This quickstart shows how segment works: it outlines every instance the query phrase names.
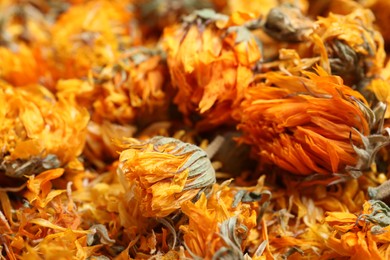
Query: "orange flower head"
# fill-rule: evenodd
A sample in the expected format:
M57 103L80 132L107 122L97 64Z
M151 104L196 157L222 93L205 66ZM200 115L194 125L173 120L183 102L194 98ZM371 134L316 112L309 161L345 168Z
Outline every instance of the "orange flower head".
M144 48L133 48L128 50L118 59L114 63L99 67L95 67L90 73L90 77L86 80L76 79L60 80L56 87L58 92L65 96L75 96L79 104L88 108L91 114L91 119L87 128L87 144L84 153L91 162L98 166L111 161L119 157L116 148L110 140L133 135L138 127L142 128L153 122L166 119L171 94L169 94L167 83L168 72L165 60L160 50Z
M269 14L264 29L269 35L278 40L284 42L301 42L297 45L290 45L289 48L297 51L297 55L313 65L317 64L324 68L330 74L341 76L347 85L355 87L364 87L365 80L379 75L384 65L385 54L383 38L374 25L374 16L370 10L359 8L346 15L340 15L331 13L326 17L319 17L316 21L312 21L301 13L299 9L288 6L275 7ZM281 48L281 52L286 51Z
M278 72L272 72L262 75L266 80L247 90L246 98L242 105L241 113L242 117L239 127L244 133L243 141L253 145L254 153L265 162L272 163L292 173L300 175L309 175L317 173L325 177L332 173L341 173L348 172L355 177L360 176L362 170L367 170L371 165L378 150L389 142L388 138L383 135L380 125L376 133L374 129L383 118L384 106L374 110L370 109L361 94L344 85L340 77L328 75L324 70L317 68L318 75L310 72L304 72L304 76L298 76L284 75Z
M0 17L0 55L1 59L0 68L0 78L7 81L14 86L21 86L29 84L36 84L46 82L46 63L43 58L42 50L46 48L50 35L50 24L46 19L45 14L43 13L32 4L25 1L14 1L10 3L0 3L1 12Z
M390 4L388 1L384 0L378 0L374 1L368 1L367 3L368 7L372 10L375 15L376 25L378 26L381 33L386 43L387 47L390 42L390 34L388 30L387 29L387 25L390 20L389 11L390 13Z
M139 34L131 12L126 11L128 3L117 1L97 0L99 1L88 1L72 6L58 18L52 29L52 46L53 50L52 59L52 69L55 79L64 78L85 77L90 69L95 66L102 66L114 61L118 57L120 50L139 43Z
M366 95L375 102L375 100L383 103L386 104L386 109L385 116L384 116L386 120L385 124L387 125L387 122L390 117L390 62L387 62L386 66L381 70L381 73L379 77L372 79L366 87L365 89L366 91Z
M249 231L255 227L257 223L258 212L265 202L270 199L271 193L267 191L262 191L257 187L244 188L236 187L228 187L230 180L220 185L215 184L210 195L206 198L205 194L202 194L199 200L195 202L187 201L182 204L182 211L189 219L188 224L180 225L180 229L183 233L184 244L187 250L187 255L195 258L200 257L206 259L210 259L213 257L220 259L224 256L233 259L242 259L248 240Z
M244 90L252 79L252 68L262 57L258 43L246 26L248 22L253 21L253 17L248 14L240 13L235 13L228 17L207 9L197 11L185 18L183 23L167 28L164 33L163 42L167 51L168 64L173 85L177 88L177 93L173 101L188 120L191 116L198 115L202 119L199 123L199 129L211 128L232 121L231 111L233 107L238 106Z
M192 12L198 9L214 7L213 6L212 2L208 0L196 0L182 1L160 0L139 0L133 3L137 11L137 15L140 22L140 26L143 32L146 37L159 37L164 29L164 28L172 25L178 22L183 15L187 15Z
M362 79L370 78L379 74L384 65L385 55L383 38L374 26L374 15L368 10L361 8L345 16L332 14L325 18L319 18L316 23L318 27L312 36L313 46L313 54L322 56L322 62L326 67L330 65L330 70L333 74L341 76L348 85L358 85Z
M81 153L85 142L85 132L87 123L89 119L88 112L84 109L79 107L71 100L60 97L57 99L46 89L40 86L32 86L15 88L0 81L0 123L0 136L1 158L0 171L4 171L6 175L17 177L21 177L25 175L37 174L46 169L59 167L76 160Z
M76 79L60 80L55 89L64 96L75 96L80 105L87 107L91 112L91 117L94 122L101 124L106 121L123 125L138 123L142 125L146 125L152 121L156 121L164 117L169 99L166 93L166 78L168 73L165 61L160 50L144 48L134 48L123 54L113 62L104 66L95 66L90 72L87 80Z
M92 120L100 124L105 120L114 123L126 124L138 122L139 124L146 125L151 122L164 118L169 99L166 93L166 79L168 75L166 64L161 51L156 49L140 48L135 48L130 50L126 53L112 65L94 69L92 75L94 81L93 86L97 98L93 102Z
M390 243L390 237L389 233L390 229L390 208L383 201L377 200L370 200L363 203L362 210L359 215L343 212L326 212L325 222L334 230L326 242L327 246L335 251L339 256L350 257L356 259L362 259L362 257L369 259L388 259L388 255Z
M145 217L165 217L179 209L182 203L193 199L203 190L207 188L215 182L215 173L210 161L205 152L195 145L184 143L176 139L158 136L145 141L139 141L132 139L130 145L124 145L127 149L121 152L119 160L120 164L118 168L118 172L127 191L132 194L138 203L141 214Z

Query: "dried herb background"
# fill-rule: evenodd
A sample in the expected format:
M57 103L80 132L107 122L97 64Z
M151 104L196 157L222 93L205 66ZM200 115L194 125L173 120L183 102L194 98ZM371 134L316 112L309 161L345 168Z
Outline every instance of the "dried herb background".
M388 60L390 3L386 0L271 0L140 0L57 0L0 0L0 259L258 259L390 259L390 109L390 64Z

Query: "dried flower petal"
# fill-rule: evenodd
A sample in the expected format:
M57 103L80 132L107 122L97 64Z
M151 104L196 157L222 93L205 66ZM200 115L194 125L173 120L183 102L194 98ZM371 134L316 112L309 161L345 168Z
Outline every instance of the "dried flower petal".
M3 102L0 111L0 134L1 159L0 170L5 171L5 174L16 177L21 177L25 175L37 174L41 171L62 166L77 160L83 149L85 138L85 130L89 117L88 112L84 109L75 105L74 100L58 97L58 101L48 90L38 86L34 86L15 88L0 81L0 98Z
M134 199L138 200L142 215L146 217L164 217L179 209L181 204L185 201L193 199L200 191L206 188L215 182L215 173L208 158L206 153L196 146L182 142L176 139L156 136L149 140L143 142L141 141L131 140L134 142L127 145L126 150L122 151L119 159L120 163L118 170L125 188L130 192L134 192Z
M221 15L211 10L200 10L187 17L185 23L170 27L165 30L163 40L166 49L169 68L173 85L178 89L174 102L188 119L193 115L200 115L203 119L198 126L201 130L232 122L230 111L232 106L237 106L242 98L243 91L252 79L251 67L262 58L258 43L255 38L245 27L244 21L248 22L253 18L248 14L237 14L229 17Z
M275 164L282 168L299 175L341 173L346 171L355 177L359 176L361 171L369 168L378 149L390 141L380 129L378 134L371 132L381 119L371 110L365 104L364 98L357 92L342 84L340 78L328 75L320 68L317 75L310 73L305 73L308 77L287 76L280 73L268 73L264 75L267 81L247 90L247 97L243 104L242 122L239 127L247 134L241 139L254 145L254 151L264 160Z

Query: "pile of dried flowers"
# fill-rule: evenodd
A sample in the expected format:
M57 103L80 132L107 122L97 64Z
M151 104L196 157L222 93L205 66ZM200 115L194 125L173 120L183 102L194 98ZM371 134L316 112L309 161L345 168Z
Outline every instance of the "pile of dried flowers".
M390 121L390 64L387 53L390 43L387 26L390 15L390 5L387 0L360 1L356 0L199 0L95 0L0 0L0 259L364 259L390 259Z

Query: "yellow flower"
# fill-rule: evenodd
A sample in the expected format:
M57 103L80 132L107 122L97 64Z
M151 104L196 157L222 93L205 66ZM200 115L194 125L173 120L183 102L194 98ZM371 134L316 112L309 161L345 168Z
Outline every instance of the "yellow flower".
M0 55L1 59L0 68L0 78L15 86L21 86L29 84L50 83L49 73L47 71L47 63L44 58L43 51L46 48L50 33L50 22L46 19L45 14L34 5L26 1L13 1L9 3L3 1L0 5L1 12L0 21Z
M120 164L118 168L118 172L120 176L127 193L137 201L141 214L145 217L165 217L179 209L182 203L196 197L198 193L205 189L215 182L215 173L205 152L195 145L184 143L176 139L157 136L144 142L135 140L131 140L130 144L123 146L128 149L121 152L119 160Z
M328 58L332 74L340 75L348 85L358 85L363 78L369 78L379 74L384 64L385 55L383 39L379 32L374 29L374 16L369 10L363 9L358 9L350 14L344 16L331 14L325 18L319 18L317 22L318 28L315 32L320 38L323 43L312 48L314 53L324 53L320 50L326 46L326 52L328 57L324 59L324 63Z
M162 56L162 52L156 49L140 48L134 48L125 53L112 64L99 68L95 67L92 74L93 86L96 98L91 100L93 104L92 120L100 124L105 120L114 123L119 123L123 125L138 121L140 125L145 125L164 117L169 99L169 97L166 93L166 80L168 71L164 60Z
M331 248L341 256L351 257L353 259L360 259L364 258L369 259L388 259L389 255L390 236L388 234L390 230L390 209L384 202L380 201L370 200L363 205L363 210L358 216L354 214L341 212L327 212L326 215L325 222L331 226L334 230L326 242L327 246Z
M375 15L376 25L378 26L381 33L386 43L386 47L390 42L390 34L388 30L387 29L387 25L390 20L389 21L389 16L390 4L388 1L384 0L374 0L372 1L368 1L364 2L366 7L370 8L374 14Z
M81 77L85 77L90 69L95 66L102 66L113 61L118 57L121 48L132 46L140 41L137 29L131 12L127 12L127 3L119 1L114 1L100 0L98 1L88 1L72 6L58 18L52 29L52 45L53 51L51 59L52 63L51 66L55 79Z
M272 163L294 174L303 175L319 174L325 177L333 173L342 173L349 172L353 177L361 176L361 170L368 170L378 150L390 141L380 131L371 133L381 120L381 111L376 114L369 108L361 94L344 85L339 77L329 75L323 70L319 68L317 74L304 72L305 76L292 76L277 72L267 73L261 76L266 81L248 89L246 98L242 105L241 113L242 117L239 127L244 133L243 141L253 145L254 153L265 162ZM379 140L374 141L378 136ZM384 108L380 107L379 111Z
M167 57L172 83L178 89L174 102L187 119L194 115L200 115L202 119L197 127L202 130L224 124L233 122L231 114L232 107L238 106L244 90L252 79L252 68L262 57L260 49L255 38L243 24L254 18L248 14L238 13L232 14L231 18L208 10L198 10L184 19L185 23L166 28L163 38L163 42L167 51Z
M131 137L139 127L141 129L153 122L162 120L167 118L170 96L167 86L168 73L166 63L160 50L145 48L133 48L128 50L112 63L101 67L94 67L90 72L88 80L74 79L62 80L58 81L56 88L60 95L70 98L75 97L80 106L84 106L90 111L91 119L87 128L87 144L84 152L87 158L98 167L102 169L105 162L111 162L119 157L116 147L110 140L119 138L123 136Z
M228 186L230 181L220 185L215 184L211 193L207 198L205 194L201 194L200 199L195 202L187 201L182 204L182 211L189 219L188 224L181 225L180 230L184 233L183 237L188 256L195 257L201 257L207 259L218 259L224 256L232 257L232 259L241 259L247 245L250 241L248 239L249 231L257 226L257 221L258 215L261 209L270 198L270 193L267 191L262 191L262 186L246 188L232 187Z
M348 86L359 88L363 88L367 80L379 75L384 65L385 56L384 43L382 37L379 32L375 30L374 21L374 16L370 10L359 8L346 15L339 15L331 13L326 17L319 17L315 22L311 21L305 16L299 13L299 9L288 6L277 7L273 10L274 16L269 16L265 26L265 32L282 42L301 42L298 44L288 46L288 49L297 51L296 55L304 60L299 62L307 65L300 70L309 68L315 64L319 65L330 74L341 76ZM270 62L277 66L281 63L285 63L289 58L291 63L286 69L290 71L290 67L296 67L298 62L288 57L282 57L285 50L280 49L280 62Z
M375 96L376 100L385 104L386 104L386 111L384 116L385 120L390 118L390 83L389 79L390 79L389 75L384 75L386 76L382 79L383 78L377 78L372 80L369 84L366 89L372 92ZM390 62L382 72L386 72L386 73L390 72Z
M85 132L89 116L86 110L77 106L73 100L63 98L59 96L58 99L46 89L40 86L32 86L15 88L2 82L0 82L0 125L0 147L2 147L1 168L7 176L20 177L27 175L37 174L45 170L62 166L77 160L83 149L85 140Z

